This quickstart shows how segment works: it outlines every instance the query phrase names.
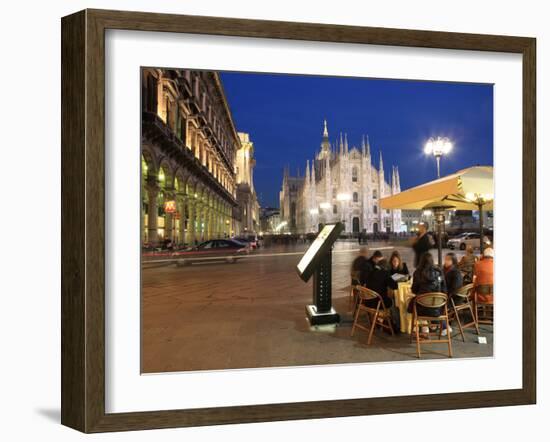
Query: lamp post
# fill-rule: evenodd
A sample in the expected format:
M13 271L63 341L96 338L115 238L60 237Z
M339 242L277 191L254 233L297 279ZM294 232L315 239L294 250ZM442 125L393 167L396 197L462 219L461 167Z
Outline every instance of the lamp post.
M441 158L444 154L448 154L452 149L453 146L451 141L446 137L438 137L436 138L430 138L427 142L424 147L424 153L428 155L432 155L435 157L437 166L437 177L440 178L440 164Z

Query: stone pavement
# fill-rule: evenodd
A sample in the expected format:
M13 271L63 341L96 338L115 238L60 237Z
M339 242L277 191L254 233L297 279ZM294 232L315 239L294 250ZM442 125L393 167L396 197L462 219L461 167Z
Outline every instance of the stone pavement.
M409 335L393 337L376 331L372 346L366 346L366 333L358 329L353 339L350 334L352 320L349 305L349 267L358 250L357 243L338 243L333 256L333 305L342 317L341 325L332 329L315 330L310 328L305 315L305 305L311 303L312 293L311 281L306 284L297 276L295 267L305 249L305 245L281 246L259 250L249 258L233 264L221 263L196 264L184 268L169 265L144 268L142 272L142 371L146 373L178 371L287 366L389 361L416 360L415 345L409 343ZM492 357L492 327L484 326L481 333L488 338L488 345L477 344L476 334L468 330L466 344L459 338L452 340L455 357ZM423 358L446 358L446 346L442 344L423 348ZM412 263L412 253L408 247L397 247L408 263ZM390 244L371 245L372 250L379 248L388 256L393 249Z

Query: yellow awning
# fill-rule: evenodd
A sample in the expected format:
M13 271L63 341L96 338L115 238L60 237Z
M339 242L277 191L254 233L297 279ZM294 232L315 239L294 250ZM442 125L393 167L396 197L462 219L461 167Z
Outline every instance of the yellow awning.
M380 204L383 209L398 209L421 210L427 206L439 203L443 206L451 206L459 210L477 210L481 201L484 210L492 210L494 194L493 173L493 166L475 166L441 178L401 192L395 195L381 199Z

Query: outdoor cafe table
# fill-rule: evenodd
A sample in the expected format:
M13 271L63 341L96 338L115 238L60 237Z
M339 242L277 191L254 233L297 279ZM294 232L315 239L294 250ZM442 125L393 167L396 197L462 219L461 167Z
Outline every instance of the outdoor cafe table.
M394 298L395 306L399 309L400 321L400 332L411 334L412 314L407 312L407 306L410 299L414 296L411 291L411 280L406 282L399 282L397 290L394 290Z

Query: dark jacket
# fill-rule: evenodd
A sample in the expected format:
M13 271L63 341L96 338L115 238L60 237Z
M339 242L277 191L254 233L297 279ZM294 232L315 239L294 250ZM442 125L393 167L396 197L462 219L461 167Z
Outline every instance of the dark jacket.
M405 262L403 262L402 265L402 269L400 270L397 268L390 267L390 272L393 276L393 274L410 275L409 270Z
M433 292L442 292L446 294L447 290L445 278L442 271L438 268L434 266L428 270L427 274L423 274L418 270L415 271L413 275L413 281L411 289L412 293L416 295ZM419 307L417 310L419 315L433 316L437 316L441 314L441 309L427 309ZM409 304L408 311L412 313L414 302L414 298Z
M415 267L418 266L419 260L422 255L430 250L433 244L432 242L433 240L430 234L426 233L413 244L413 249L415 253L415 259L414 263Z
M354 259L351 269L352 275L352 284L359 284L361 279L361 274L364 270L365 266L369 265L367 264L368 259L364 256L360 255ZM357 275L357 279L353 278L353 274Z
M373 257L366 259L363 261L361 266L359 270L360 274L360 284L366 286L366 282L368 278L370 273L371 273L375 266L375 264L372 258Z
M450 298L456 294L459 289L463 286L463 279L461 271L455 266L450 267L452 268L446 269L444 273L445 275L445 281L447 290L447 294L448 294Z
M374 265L366 278L364 285L368 288L375 291L380 294L386 307L390 307L392 304L392 299L388 295L388 289L397 289L397 283L392 279L389 271L383 267L376 265ZM376 301L368 303L373 307L376 306Z

